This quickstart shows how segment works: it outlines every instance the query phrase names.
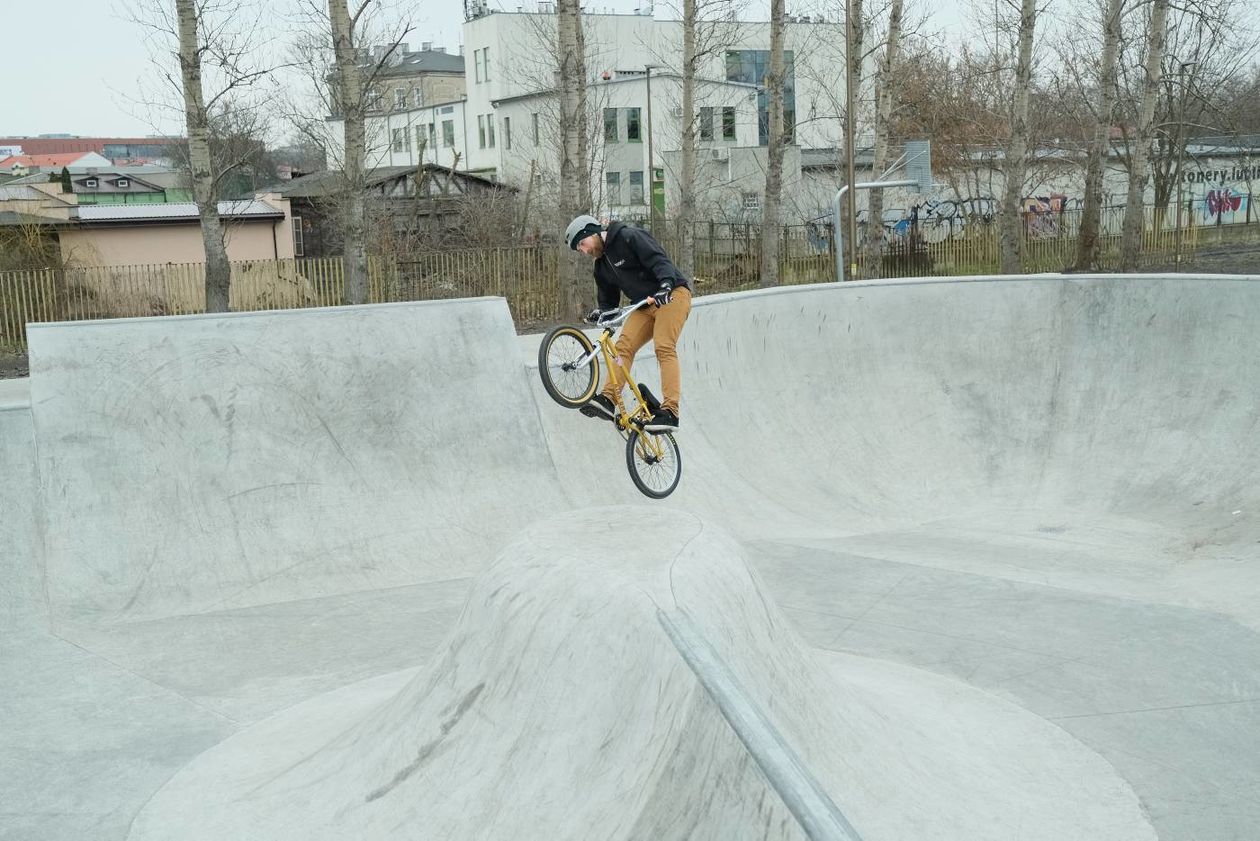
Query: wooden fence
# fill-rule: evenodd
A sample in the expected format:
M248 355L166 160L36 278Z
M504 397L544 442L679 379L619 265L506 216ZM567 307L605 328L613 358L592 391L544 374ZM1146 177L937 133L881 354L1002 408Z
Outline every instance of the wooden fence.
M25 351L26 323L196 313L204 310L204 266L199 263L0 271L0 351ZM369 258L369 301L378 302L471 297L489 295L506 297L516 324L531 328L564 319L562 279L571 255L556 246L536 245ZM889 236L878 271L867 271L864 254L858 253L858 276L901 277L997 273L998 267L998 232L996 224L974 219L943 236L926 226ZM336 258L234 262L229 305L236 311L332 306L345 303L342 259ZM757 225L704 223L696 231L695 284L699 295L754 288L759 284L760 237ZM785 227L780 244L780 282L785 285L831 281L835 278L834 252L829 225ZM1077 218L1066 212L1051 219L1025 220L1022 261L1025 272L1058 271L1074 262ZM1158 218L1148 218L1142 245L1142 264L1171 262L1174 251L1188 257L1208 234L1221 241L1227 234L1222 227L1169 230ZM1119 251L1118 232L1102 237L1103 265L1115 266ZM1260 238L1260 225L1227 225L1235 238ZM667 230L659 236L668 251L674 244Z

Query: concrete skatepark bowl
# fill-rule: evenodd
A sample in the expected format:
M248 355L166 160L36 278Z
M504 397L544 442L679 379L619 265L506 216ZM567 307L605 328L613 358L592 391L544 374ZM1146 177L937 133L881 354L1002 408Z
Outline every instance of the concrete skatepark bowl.
M1253 839L1260 822L1260 353L1260 282L1234 276L1040 276L855 283L698 298L682 340L684 477L673 497L651 504L630 485L616 433L547 399L534 367L537 337L517 337L502 299L30 326L31 379L0 385L0 680L0 839L616 838L741 839ZM635 374L657 381L649 349Z

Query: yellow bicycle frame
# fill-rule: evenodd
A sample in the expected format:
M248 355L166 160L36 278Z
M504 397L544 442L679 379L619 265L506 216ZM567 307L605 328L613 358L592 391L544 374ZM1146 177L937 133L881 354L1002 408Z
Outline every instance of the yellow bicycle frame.
M651 420L652 412L634 380L630 377L630 373L618 359L611 331L606 329L600 335L599 342L610 382L616 386L620 381L628 385L635 398L636 406L628 413L621 397L622 387L616 387L615 407L616 411L615 423L621 431L628 431L638 423L639 428ZM654 456L659 460L665 456L664 446L655 435L639 435L639 446L644 448L643 452Z

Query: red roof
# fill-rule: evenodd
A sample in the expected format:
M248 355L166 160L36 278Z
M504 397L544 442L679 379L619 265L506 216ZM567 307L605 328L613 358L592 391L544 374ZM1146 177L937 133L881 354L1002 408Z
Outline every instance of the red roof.
M70 152L68 153L37 155L20 155L8 157L0 161L0 168L9 169L16 163L26 167L67 167L91 152Z

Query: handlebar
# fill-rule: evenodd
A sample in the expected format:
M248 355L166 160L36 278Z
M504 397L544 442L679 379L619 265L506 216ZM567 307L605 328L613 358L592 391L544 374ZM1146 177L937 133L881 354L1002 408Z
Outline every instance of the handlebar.
M608 310L602 313L598 319L593 321L587 319L588 323L609 329L619 326L628 318L631 313L651 303L653 299L650 297L618 309Z

